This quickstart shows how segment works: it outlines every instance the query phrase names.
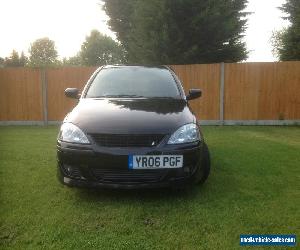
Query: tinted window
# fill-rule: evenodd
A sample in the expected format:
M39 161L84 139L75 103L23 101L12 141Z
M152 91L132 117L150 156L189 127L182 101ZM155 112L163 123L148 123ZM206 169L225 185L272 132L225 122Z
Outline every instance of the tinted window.
M86 96L88 98L94 98L106 96L110 97L117 96L131 96L154 97L173 97L177 98L180 96L178 88L174 79L169 70L162 68L140 67L131 66L129 67L120 67L104 68L98 73L88 90Z

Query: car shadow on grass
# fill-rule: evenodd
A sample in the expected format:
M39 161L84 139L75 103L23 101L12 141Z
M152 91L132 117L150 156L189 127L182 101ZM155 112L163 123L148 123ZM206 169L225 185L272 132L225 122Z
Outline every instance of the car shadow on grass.
M162 201L178 199L180 200L185 199L194 199L197 195L205 190L204 186L195 185L195 186L185 188L185 189L160 188L146 189L132 189L128 190L124 189L90 189L86 188L82 189L76 189L76 193L81 200L88 201L95 201L99 200L103 201L107 200L112 201L112 200L121 201L119 200L136 201L140 200L149 201L153 201L164 200Z
M202 185L196 185L190 186L184 189L173 189L169 188L149 189L128 190L120 189L101 189L73 188L77 198L82 202L88 202L86 203L95 202L117 202L132 203L147 202L154 202L167 203L171 201L175 203L185 201L185 202L197 200L201 199L205 203L210 196L208 193L210 192L210 184L209 182Z

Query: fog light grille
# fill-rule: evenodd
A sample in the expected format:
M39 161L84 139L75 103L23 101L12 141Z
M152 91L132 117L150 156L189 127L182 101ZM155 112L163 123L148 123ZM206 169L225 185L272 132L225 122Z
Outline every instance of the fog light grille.
M64 171L66 174L67 175L70 177L75 178L81 178L81 173L78 167L65 164L61 167L63 167Z

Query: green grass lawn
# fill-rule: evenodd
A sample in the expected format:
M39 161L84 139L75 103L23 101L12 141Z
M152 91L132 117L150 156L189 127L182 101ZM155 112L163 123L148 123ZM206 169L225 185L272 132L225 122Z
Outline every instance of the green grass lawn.
M56 143L57 127L0 127L0 249L186 249L246 249L239 246L239 235L248 233L263 234L296 234L299 240L300 174L300 127L202 127L212 156L212 172L204 186L198 186L186 192L178 192L167 190L128 191L90 190L64 187L56 180Z

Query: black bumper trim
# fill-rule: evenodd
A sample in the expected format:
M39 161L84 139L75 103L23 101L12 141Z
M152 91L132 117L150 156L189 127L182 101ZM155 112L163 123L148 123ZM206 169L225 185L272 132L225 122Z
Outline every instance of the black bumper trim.
M147 183L107 183L95 182L80 180L73 179L66 177L61 177L64 178L60 181L64 184L70 186L82 187L93 188L98 188L119 189L142 189L157 188L172 187L172 186L176 187L183 186L187 185L189 183L187 179L182 177L183 178L173 179L175 180L170 179L170 180L165 182Z
M149 151L147 152L136 150L135 153L148 154L184 154L184 165L182 169L170 170L166 171L166 175L162 178L155 180L140 181L138 178L134 178L126 180L118 181L119 177L114 180L107 180L99 178L93 173L93 169L101 169L106 170L109 165L109 169L117 172L127 170L128 159L126 154L128 154L132 153L130 148L125 154L114 155L114 150L108 153L104 152L99 152L95 149L86 147L82 150L72 149L68 147L63 147L62 145L58 145L57 149L58 157L58 177L61 183L71 186L85 187L114 188L126 189L149 188L154 188L176 186L182 186L190 183L193 178L195 173L199 166L201 159L202 144L201 143L196 146L191 144L189 148L181 146L169 148L168 147ZM74 174L67 173L64 166L68 166L78 168L79 175L76 175L76 171L70 172Z

